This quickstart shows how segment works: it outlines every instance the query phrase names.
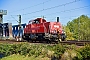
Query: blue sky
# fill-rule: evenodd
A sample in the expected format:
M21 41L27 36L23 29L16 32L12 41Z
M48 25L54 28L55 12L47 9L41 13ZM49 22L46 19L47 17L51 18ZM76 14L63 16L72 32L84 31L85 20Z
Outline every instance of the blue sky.
M48 21L56 21L56 17L59 16L60 18L60 22L64 25L69 21L70 21L75 18L79 17L79 16L84 14L85 15L89 16L90 18L90 11L89 13L90 9L90 0L79 0L81 1L76 0L78 2L75 2L75 0L4 0L0 0L0 9L6 10L8 11L7 15L5 15L3 20L5 21L3 22L9 22L13 24L13 25L18 24L16 20L18 20L18 16L19 14L22 15L22 23L28 23L28 21L39 17L45 16L45 19ZM70 3L71 2L73 3ZM67 5L64 5L65 4Z

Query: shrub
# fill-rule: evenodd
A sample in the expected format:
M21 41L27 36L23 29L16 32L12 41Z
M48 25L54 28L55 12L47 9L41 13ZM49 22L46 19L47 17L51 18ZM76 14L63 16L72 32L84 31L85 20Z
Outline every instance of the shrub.
M21 55L30 56L35 55L33 56L37 57L41 55L44 57L45 57L53 58L51 57L59 58L60 59L62 55L67 54L68 52L69 56L73 56L72 59L75 60L81 60L90 59L90 45L85 45L85 46L81 48L78 48L74 45L60 45L62 44L51 45L37 44L30 44L26 43L22 43L20 44L0 44L0 53L3 54L5 55L3 56L8 56L14 54L20 54Z
M82 56L82 58L83 60L88 59L90 59L90 45L85 45L85 47L80 49L79 52Z
M61 58L61 56L65 51L65 47L64 49L63 45L58 44L54 46L53 45L53 49L55 57L60 58Z

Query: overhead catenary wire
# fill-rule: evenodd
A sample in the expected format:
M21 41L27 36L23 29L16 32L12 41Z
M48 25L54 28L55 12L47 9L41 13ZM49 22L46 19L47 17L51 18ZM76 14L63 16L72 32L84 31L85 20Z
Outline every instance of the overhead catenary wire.
M28 7L21 9L14 11L8 13L18 12L16 11L22 11L28 9L41 5L46 3L52 0L48 0L43 2L42 2L29 7Z
M48 8L40 10L35 11L30 13L23 14L21 15L26 15L39 12L51 9L57 8L63 6L65 6L76 2L83 1L81 0L74 0L74 1L63 4L55 6Z
M49 13L51 14L46 14L43 16L53 15L59 13L69 12L77 10L84 9L90 7L90 5L86 5L88 6L84 6L71 9L65 10L59 12ZM40 16L34 16L30 17L30 18L37 17L42 17ZM25 17L25 19L26 19L26 18ZM29 18L28 18L28 19L29 19Z
M71 20L71 17L79 17L77 16L66 16L68 17L63 17L61 18L65 18L65 19L69 17ZM85 15L90 15L90 14L84 14ZM82 15L83 15L83 14L82 14Z
M45 16L54 14L58 13L69 12L76 10L82 9L85 8L90 7L90 5L85 6L79 7L73 9L65 10L58 12L47 14L43 15ZM29 19L35 17L42 17L40 16L33 16L29 18L25 18L25 19ZM12 18L14 18L16 20L12 15L11 14Z
M87 6L79 7L73 9L65 10L58 12L47 14L45 15L50 15L58 13L69 12L77 10L82 9L89 7L90 7L90 5Z
M50 9L56 8L61 6L65 6L69 4L74 3L82 0L74 0L74 1L63 4L52 7L44 9L37 11L29 13L23 14L21 15L25 15L34 13L39 12ZM52 0L48 0L44 2L41 3L43 4ZM38 3L37 5L39 5ZM23 9L22 8L22 10L23 10ZM43 14L43 16L44 16L44 15Z
M57 12L49 14L46 14L43 16L48 15L54 14L58 13L70 11L83 8L82 6L81 8L77 8L68 10L60 11L62 12ZM66 3L59 6L58 4L56 7L55 6L53 7L49 7L52 9L54 8L55 7L55 8L60 7L61 6L65 6L72 3L69 2L68 4ZM82 1L80 0L71 1L74 3L75 2ZM41 9L44 11L45 9ZM38 16L34 16L32 17L36 17ZM49 8L45 8L47 9ZM31 13L32 15L32 12ZM27 15L27 14L26 13L26 15ZM40 17L40 16L39 15L39 17Z
M11 16L14 20L18 22L12 15Z
M84 6L71 9L65 10L58 12L51 13L49 14L44 14L46 15L50 15L58 13L66 12L70 12L76 10L83 9L89 7L90 7L90 5L86 5L88 6Z

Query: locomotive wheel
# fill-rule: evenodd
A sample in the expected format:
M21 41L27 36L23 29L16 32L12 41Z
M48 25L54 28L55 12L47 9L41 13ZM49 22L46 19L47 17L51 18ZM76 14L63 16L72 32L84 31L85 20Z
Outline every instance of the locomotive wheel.
M65 35L62 35L61 38L62 41L65 41Z
M27 36L23 35L22 38L28 42L30 42L30 40L29 36Z
M26 38L23 34L22 37L22 39L26 40Z
M47 42L48 44L52 42L48 40Z
M51 40L49 39L45 39L46 41L46 43L51 43Z

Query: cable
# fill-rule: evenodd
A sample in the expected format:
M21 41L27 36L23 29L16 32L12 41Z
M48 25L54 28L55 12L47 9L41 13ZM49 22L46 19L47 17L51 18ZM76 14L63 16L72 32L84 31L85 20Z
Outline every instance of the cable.
M59 5L52 7L40 10L29 13L23 14L21 15L26 15L39 12L51 9L59 7L68 5L76 2L80 1L82 0L75 0L71 2L70 2L60 5Z
M70 19L73 19L74 17L78 17L79 15L78 16L74 16L62 17L62 19L68 19L66 18ZM84 15L90 15L90 14L81 14Z
M39 5L46 3L52 0L48 0L43 2L42 2L38 4L28 7L18 10L14 11L13 12L21 11L27 9L32 8ZM12 12L8 12L11 13L12 13Z
M77 8L66 10L60 12L55 12L55 13L46 14L46 15L52 15L52 14L56 14L56 13L62 13L62 12L73 11L73 10L83 9L84 8L90 7L90 5L87 6L79 7ZM45 16L45 15L44 16Z
M82 9L85 8L90 7L90 5L88 5L86 6L80 7L72 9L66 10L65 10L58 12L47 14L43 15L45 16L48 15L52 15L58 13L66 12L70 12L76 10ZM35 17L42 17L40 16L32 16Z
M15 21L19 22L18 21L11 15L12 18L16 20Z

